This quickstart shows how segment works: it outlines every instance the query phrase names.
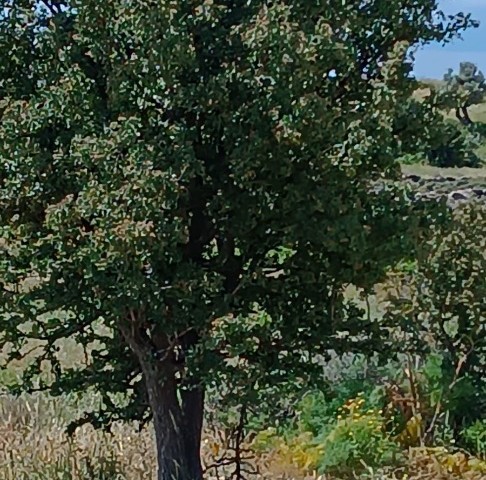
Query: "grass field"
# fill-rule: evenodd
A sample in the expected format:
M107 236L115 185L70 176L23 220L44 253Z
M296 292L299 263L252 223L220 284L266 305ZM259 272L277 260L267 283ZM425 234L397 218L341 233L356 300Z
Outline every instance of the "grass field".
M462 168L441 168L423 164L415 164L413 165L402 165L402 172L405 174L413 174L426 177L434 177L438 176L447 177L454 177L456 178L465 177L477 179L484 179L486 185L486 167L476 168L460 167Z

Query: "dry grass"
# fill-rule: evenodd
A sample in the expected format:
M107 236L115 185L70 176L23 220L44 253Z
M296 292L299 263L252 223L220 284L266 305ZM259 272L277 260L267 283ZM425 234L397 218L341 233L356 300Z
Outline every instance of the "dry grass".
M484 179L486 185L486 167L480 168L471 168L467 167L455 168L443 168L426 165L414 164L412 165L402 165L402 172L405 174L413 174L421 176L432 177L440 176L445 177L452 177L456 178L465 177L479 179Z
M64 428L69 417L74 414L75 402L67 397L54 399L43 395L15 398L5 395L0 398L0 478L7 480L56 479L89 480L140 479L152 479L155 465L151 429L145 429L139 434L135 425L114 425L112 434L100 432L87 425L80 428L72 438L67 438Z

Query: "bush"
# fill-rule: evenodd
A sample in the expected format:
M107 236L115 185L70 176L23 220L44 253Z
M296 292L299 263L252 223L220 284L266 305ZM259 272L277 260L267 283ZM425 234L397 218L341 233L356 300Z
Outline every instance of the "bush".
M381 367L370 360L365 370L363 361L353 362L340 370L338 378L328 382L322 389L307 393L297 405L295 418L275 428L267 428L256 435L251 447L259 454L257 458L270 458L271 472L292 472L298 479L303 475L314 475L318 472L336 478L365 478L370 473L401 471L418 476L417 468L422 468L438 478L454 473L476 479L485 472L486 463L480 459L485 456L486 434L485 421L476 419L483 411L478 398L484 396L473 381L473 375L457 374L448 352L441 349L418 356L403 355ZM420 265L408 265L409 274L416 275Z
M362 470L366 467L374 467L388 466L396 463L400 455L400 446L389 437L385 428L385 419L381 410L367 408L365 398L358 397L349 401L342 407L335 423L324 436L321 441L323 453L318 466L320 472L340 475Z
M482 162L475 152L481 146L481 140L479 136L474 134L467 128L461 125L457 121L450 119L446 119L440 126L437 137L432 142L431 147L427 154L428 161L431 165L439 167L479 167Z
M391 351L407 351L417 362L410 366L407 391L415 409L421 416L421 443L449 448L466 447L471 453L481 455L476 439L481 438L478 421L486 417L484 374L486 362L486 339L484 327L485 318L484 313L486 255L484 245L484 233L486 225L486 211L484 205L478 202L470 202L441 217L430 229L431 237L421 244L416 261L416 267L404 275L402 271L389 293L389 307L383 321L391 335L390 343L383 342L389 355Z
M297 407L298 413L298 425L301 430L309 431L318 436L320 435L327 424L334 422L342 407L350 398L363 397L367 399L367 406L380 409L384 401L384 395L383 388L379 386L375 386L370 380L358 379L347 379L334 385L327 387L326 392L322 391L315 391L310 393L305 396Z
M486 459L486 420L478 420L473 424L463 430L461 435L466 447L475 455L481 458Z
M275 463L291 465L308 474L317 471L328 474L341 475L363 470L367 467L389 466L395 464L401 457L399 444L390 438L386 428L387 420L380 408L373 406L384 400L376 391L371 391L366 394L362 393L339 405L337 397L329 401L322 392L314 392L306 396L299 406L298 421L283 430L269 428L259 433L254 440L252 447L259 452L271 452Z
M486 252L484 246L484 233L486 226L486 206L478 202L471 202L455 209L448 218L440 217L430 229L431 237L420 244L416 269L406 276L397 276L397 283L388 290L388 306L383 323L392 334L391 343L387 345L388 350L416 352L423 359L434 353L441 355L442 369L448 372L449 378L469 376L478 393L484 384L484 368L486 364L486 337L484 331L484 303L486 284L484 274L486 267ZM476 402L477 406L486 407L482 402Z
M430 95L420 99L412 97L399 108L392 127L400 140L401 154L397 161L404 164L428 163L438 167L480 167L481 160L476 153L481 146L484 135L480 124L466 127L453 119L444 117L443 112L437 108L437 100L436 93Z

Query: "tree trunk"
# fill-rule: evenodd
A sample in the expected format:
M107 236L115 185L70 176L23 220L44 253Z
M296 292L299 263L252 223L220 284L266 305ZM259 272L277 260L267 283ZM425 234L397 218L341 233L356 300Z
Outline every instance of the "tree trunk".
M200 452L204 399L202 389L195 389L185 392L181 392L182 401L178 399L176 382L174 378L146 378L149 400L152 411L156 440L158 467L157 480L202 480L202 469L200 457Z
M202 479L203 475L201 463L201 441L203 421L204 411L204 390L200 387L194 387L193 389L182 393L182 409L184 417L184 422L186 430L185 441L186 439L186 450L191 468L192 478L197 479Z
M200 455L201 438L204 407L204 390L195 382L186 390L180 391L176 377L177 368L173 356L173 347L165 335L155 336L150 340L144 330L144 323L143 312L132 310L128 312L126 323L121 321L119 325L123 335L138 359L142 370L155 431L158 467L157 480L202 480L202 469ZM158 358L154 353L154 343L158 352L167 352L163 358Z

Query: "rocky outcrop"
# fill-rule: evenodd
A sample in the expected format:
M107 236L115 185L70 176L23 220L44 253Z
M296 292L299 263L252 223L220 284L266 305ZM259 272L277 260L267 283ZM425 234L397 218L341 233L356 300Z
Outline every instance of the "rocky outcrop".
M432 177L413 175L409 174L403 176L406 182L410 183L416 193L417 198L437 199L446 197L448 205L453 207L462 203L473 200L486 201L486 177L460 177L438 176Z

